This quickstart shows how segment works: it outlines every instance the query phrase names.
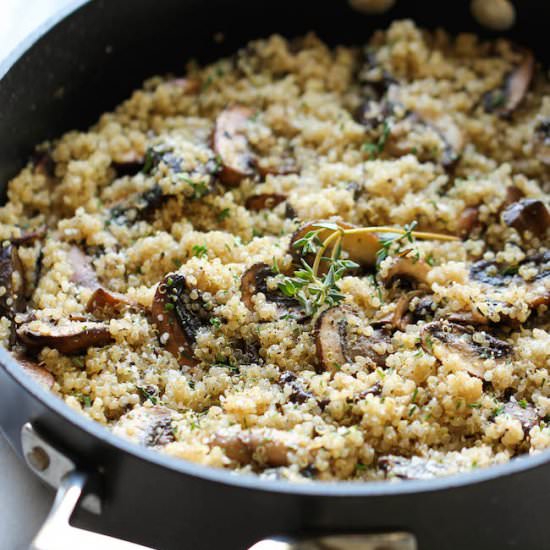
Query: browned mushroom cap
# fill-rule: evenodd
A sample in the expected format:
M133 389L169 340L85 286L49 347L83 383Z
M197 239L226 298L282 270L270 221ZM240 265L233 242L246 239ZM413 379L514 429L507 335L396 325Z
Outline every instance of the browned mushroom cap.
M535 63L533 55L530 51L526 51L521 63L516 66L506 77L501 87L485 93L482 99L484 110L489 113L494 113L500 116L508 116L518 107L524 98L529 88L533 76Z
M274 209L278 205L283 202L287 199L286 195L274 193L262 193L264 194L254 195L248 198L245 203L245 207L249 210L254 211L258 211L264 209Z
M379 237L372 233L344 235L341 242L342 250L348 254L349 259L357 263L362 266L371 267L375 265L377 254L381 247ZM334 226L343 229L352 229L354 226L345 222L337 221L316 220L303 224L292 236L290 242L290 252L295 262L299 265L301 257L311 265L314 259L314 254L306 254L306 257L302 256L302 249L297 245L298 241L312 232L318 232L318 240L320 244L333 233L334 229L329 229L322 226ZM330 256L333 247L329 246L323 256Z
M535 129L534 140L534 148L536 157L544 164L549 165L550 163L550 117L545 117L540 119Z
M506 342L498 339L483 331L477 333L478 337L474 338L474 330L458 324L441 321L434 321L423 326L421 331L422 345L427 352L432 354L444 364L452 353L461 357L463 369L474 376L483 377L486 367L485 363L486 359L502 360L511 355L512 351L512 346Z
M253 298L256 294L260 293L264 294L266 301L276 304L279 316L287 315L299 321L304 320L306 316L298 301L292 298L286 296L274 289L272 290L267 287L267 278L275 276L271 267L264 263L256 263L246 270L241 278L241 285L240 289L243 302L250 311L254 311L255 309Z
M419 286L427 286L428 282L427 277L431 267L423 260L419 259L411 258L407 256L402 256L395 259L387 271L382 280L386 288L390 288L395 282L402 286L415 288Z
M99 286L99 284L95 270L93 269L90 257L83 252L78 246L72 246L69 250L67 259L73 271L73 273L70 278L71 282L89 288L95 288Z
M195 301L190 295L192 289L188 288L184 275L174 273L168 275L159 283L153 300L152 311L153 321L157 327L160 343L171 353L176 357L181 365L194 366L199 362L194 358L193 349L198 331L208 325L210 316L200 295Z
M257 430L252 430L248 432L237 432L221 431L216 434L209 443L212 447L216 446L222 448L227 456L242 466L254 463L262 464L272 467L279 467L289 465L288 454L289 449L287 445L277 434L274 430L261 431Z
M105 319L109 319L119 314L124 307L138 307L137 302L133 301L123 294L109 291L99 286L93 293L86 306L86 312L93 314L96 318Z
M53 348L64 354L74 354L84 351L90 347L101 347L109 344L113 341L108 326L100 322L74 321L67 321L57 324L36 320L21 324L17 330L19 341L30 350L37 351L45 347Z
M409 458L392 455L379 457L378 463L379 467L385 472L387 478L395 477L406 480L415 480L430 479L451 473L451 471L446 465L434 460L416 456Z
M508 206L502 213L502 219L506 225L515 229L520 233L528 231L535 236L540 238L544 238L550 225L550 213L547 207L541 200L535 199L523 199Z
M20 258L16 247L6 241L0 247L0 287L4 289L3 293L0 297L0 314L11 319L15 313L24 311L25 305L25 276Z
M238 185L242 179L254 175L254 169L255 159L250 149L246 133L247 124L249 119L253 114L253 110L243 106L233 106L221 112L216 121L213 137L213 149L221 160L222 168L220 178L223 183L230 186Z
M337 372L343 364L354 361L359 357L364 357L374 366L384 367L387 354L387 347L390 343L389 335L383 330L375 329L372 335L368 337L363 334L361 322L354 312L345 306L337 306L324 311L317 320L314 333L318 361L320 370L324 371Z
M170 409L161 406L147 407L141 406L135 408L121 417L116 423L113 428L113 432L146 447L157 447L167 445L175 440L174 433L172 426L172 414Z
M46 389L51 389L54 384L55 380L53 376L42 364L32 360L22 354L18 353L13 355L23 371L35 381Z

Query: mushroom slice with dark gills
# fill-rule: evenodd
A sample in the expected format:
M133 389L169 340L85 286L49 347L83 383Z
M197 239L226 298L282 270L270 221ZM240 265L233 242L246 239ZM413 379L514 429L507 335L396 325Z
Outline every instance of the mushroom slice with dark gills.
M157 328L161 345L174 355L181 365L193 366L199 363L194 356L193 347L196 340L196 336L200 329L209 326L210 313L198 291L188 287L185 277L181 274L173 273L167 275L158 285L154 298L152 308L152 315L153 321ZM195 293L197 297L192 297Z
M25 276L20 258L16 247L7 240L0 247L0 287L3 291L0 297L0 314L12 320L16 312L22 312L25 308Z
M535 128L534 139L534 149L537 159L546 165L550 165L550 117L544 117L539 119Z
M498 339L483 331L475 332L472 328L444 321L437 321L424 325L421 330L422 345L427 352L432 354L444 364L452 355L460 357L462 368L472 375L482 378L487 367L486 360L503 361L512 356L512 346L508 343Z
M289 461L288 456L289 447L287 442L283 438L282 434L274 430L251 430L247 432L243 431L223 430L215 434L209 443L211 447L220 447L225 453L227 457L243 466L255 463L272 467L280 467L288 465Z
M255 311L255 306L253 298L256 294L261 293L265 296L267 302L275 304L277 307L278 316L281 317L286 315L299 321L304 320L307 316L304 311L299 302L293 298L286 296L276 288L270 289L267 283L267 279L275 276L271 267L264 263L256 263L247 269L241 277L241 293L242 301L250 311Z
M509 73L506 76L501 86L484 94L482 98L482 103L485 111L489 113L494 113L500 116L509 116L522 102L529 88L534 73L535 61L533 55L530 51L525 51L522 61Z
M519 421L525 434L528 434L531 429L540 422L541 417L536 408L531 404L524 400L517 401L513 395L508 402L503 406L500 414L507 415Z
M165 195L159 185L155 184L152 188L128 200L116 205L110 209L110 218L116 223L120 225L124 225L143 220L147 221L151 221L158 210L164 205L171 195Z
M470 269L470 278L484 284L503 289L511 285L524 286L527 292L526 302L531 309L535 308L541 305L550 305L550 252L543 253L529 256L522 261L515 265L504 264L500 264L494 261L487 261L485 260L474 263ZM530 279L526 280L519 275L518 271L523 266L534 269L536 272Z
M509 205L502 213L502 220L506 225L515 229L521 234L528 231L537 238L544 239L550 227L550 213L547 207L542 200L536 199L523 199Z
M371 333L367 335L365 330L368 326L348 306L336 306L324 311L317 320L314 333L319 370L324 371L337 372L343 364L355 362L359 357L365 358L369 364L375 367L384 367L391 341L388 333L382 329L372 329Z
M461 155L465 145L464 137L460 129L449 115L432 113L433 112L411 112L391 126L385 149L390 155L401 156L412 153L416 154L421 160L432 160L438 162L445 167L449 167L455 163ZM430 134L440 142L439 146L435 148L431 145L423 147L422 142L430 139ZM419 144L408 141L411 135L417 135Z
M446 465L431 459L414 456L410 458L392 455L383 456L378 459L378 464L381 470L385 472L387 478L397 478L405 480L417 480L430 479L451 473L450 469Z
M172 426L172 414L170 409L160 406L148 407L140 406L121 416L113 428L113 432L116 434L131 440L143 446L150 447L157 447L167 445L175 440L174 433Z
M91 347L104 347L113 341L108 325L99 322L63 320L58 322L49 322L38 320L33 320L20 325L17 330L17 335L21 344L31 351L36 352L45 347L53 348L64 354L74 354L82 352Z
M398 300L394 312L389 322L396 330L404 331L409 324L415 324L419 321L433 318L435 313L436 305L431 295L426 293L426 290L414 290L401 295Z
M223 183L230 186L236 186L245 178L255 175L255 158L251 150L246 134L248 122L254 111L244 106L234 106L226 109L218 115L212 140L214 152L219 156L222 166L220 178Z

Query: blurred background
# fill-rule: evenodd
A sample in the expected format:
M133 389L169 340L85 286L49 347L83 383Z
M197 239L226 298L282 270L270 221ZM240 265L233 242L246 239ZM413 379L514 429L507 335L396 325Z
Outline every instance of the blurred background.
M75 0L0 0L0 59L2 59L28 34L58 10L63 8Z

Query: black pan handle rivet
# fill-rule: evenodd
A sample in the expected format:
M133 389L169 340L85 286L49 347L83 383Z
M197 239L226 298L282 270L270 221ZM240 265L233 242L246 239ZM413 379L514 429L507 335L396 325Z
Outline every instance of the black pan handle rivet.
M29 464L36 470L42 472L48 468L50 463L50 459L48 453L41 447L35 446L27 453L26 457Z

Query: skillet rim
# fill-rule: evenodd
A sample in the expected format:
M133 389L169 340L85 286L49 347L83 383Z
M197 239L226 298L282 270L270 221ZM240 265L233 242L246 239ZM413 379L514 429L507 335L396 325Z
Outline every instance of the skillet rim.
M311 481L303 483L279 480L262 479L252 474L237 474L228 470L198 464L143 447L114 434L107 428L71 408L53 393L43 388L23 371L20 365L4 347L0 345L0 367L25 390L51 412L62 417L76 428L120 452L139 460L178 473L221 484L250 490L302 496L346 497L371 497L400 496L421 493L439 492L455 488L470 486L517 474L550 464L550 448L535 455L522 455L504 463L428 480L403 480L399 482ZM26 53L54 28L93 0L74 0L58 10L12 49L4 60L0 60L0 82L16 64L23 59ZM7 438L9 444L15 443Z

